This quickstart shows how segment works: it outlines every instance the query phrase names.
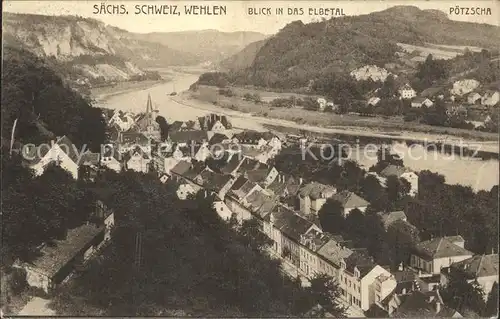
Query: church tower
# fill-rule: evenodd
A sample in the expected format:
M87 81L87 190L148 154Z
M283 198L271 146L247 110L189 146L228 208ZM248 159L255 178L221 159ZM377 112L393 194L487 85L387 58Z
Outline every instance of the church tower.
M160 138L160 130L159 125L156 121L155 111L153 109L152 101L151 96L149 93L148 96L146 108L146 112L144 118L144 122L145 130L144 134L151 138L158 139Z

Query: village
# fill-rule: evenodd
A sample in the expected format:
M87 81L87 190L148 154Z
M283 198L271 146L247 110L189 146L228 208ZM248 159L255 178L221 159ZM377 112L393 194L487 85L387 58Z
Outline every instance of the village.
M111 110L103 114L108 126L108 140L99 153L86 152L79 155L68 137L60 137L45 152L30 157L26 164L40 176L51 162L63 168L76 179L91 181L103 170L112 170L119 173L125 170L148 174L155 174L162 183L176 183L178 199L190 201L196 193L210 194L214 197L213 207L224 221L236 220L240 223L253 218L259 221L260 230L274 242L267 250L269 254L281 260L283 271L292 277L298 277L305 286L315 275L323 273L336 278L341 294L339 302L346 307L349 317L401 317L409 315L449 317L466 316L444 304L439 290L446 286L452 276L458 274L480 285L486 298L498 280L498 253L476 255L465 248L465 240L461 235L433 238L419 243L406 252L411 255L409 263L400 265L397 271L376 263L365 247L357 247L349 238L324 231L317 214L328 201L334 200L341 204L344 218L355 211L364 213L370 203L359 194L315 181L305 181L302 176L293 176L280 171L272 165L272 160L286 148L305 144L308 138L287 136L278 132L241 131L233 128L226 115L210 114L188 122L176 121L168 124L168 134L164 132L153 107L152 98L148 96L145 113L137 114ZM85 264L113 241L114 216L104 200L96 200L92 221L69 231L65 240L58 241L56 246L41 245L39 257L31 262L16 261L16 267L25 269L27 283L48 293L70 278L75 269L85 269ZM419 193L419 175L401 165L391 164L378 173L370 172L379 182L382 187L387 187L387 180L394 176L408 181L410 197ZM392 227L404 233L415 229L403 211L380 211L377 216L386 229ZM430 106L433 102L427 98L417 98L414 89L404 87L401 96L412 99L412 107ZM498 104L498 91L491 97L485 98L475 93L469 95L471 102L495 100ZM327 101L317 100L321 106Z

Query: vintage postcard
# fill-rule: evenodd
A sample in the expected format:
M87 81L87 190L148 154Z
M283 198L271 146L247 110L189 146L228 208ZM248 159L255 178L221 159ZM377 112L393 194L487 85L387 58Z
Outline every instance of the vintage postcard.
M11 1L3 1L2 26L1 136L2 140L1 199L1 316L232 317L496 317L498 312L498 239L500 63L500 1L174 1Z

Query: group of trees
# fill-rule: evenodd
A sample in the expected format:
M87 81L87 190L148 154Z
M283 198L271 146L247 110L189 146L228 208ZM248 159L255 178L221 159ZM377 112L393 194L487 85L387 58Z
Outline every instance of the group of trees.
M455 271L451 271L448 276L448 284L440 290L443 300L446 304L460 313L466 315L471 311L481 316L488 317L494 317L498 316L498 282L494 283L491 290L487 296L480 285L475 280L469 283L465 277L460 273Z
M44 174L38 177L34 177L31 170L21 165L21 159L17 157L8 157L3 149L2 164L2 243L11 257L29 259L36 257L32 253L34 248L43 243L51 240L64 238L67 230L81 225L84 221L88 220L93 209L90 194L81 184L76 182L68 172L56 166L49 166Z
M14 121L18 119L15 136L16 140L27 143L39 143L46 142L51 132L57 136L67 135L79 148L86 144L89 149L96 151L100 151L100 145L104 143L106 124L103 119L101 109L92 107L89 101L85 100L76 92L67 87L59 76L47 66L45 62L26 51L9 47L4 48L2 78L2 138L10 138Z
M337 291L332 279L321 277L313 280L310 288L303 288L299 280L290 278L282 272L279 260L273 259L263 252L270 242L260 231L260 226L255 219L241 224L223 222L212 206L212 199L201 192L187 201L177 199L175 182L160 183L156 176L127 172L120 173L106 172L98 178L94 187L106 189L110 207L115 211L115 229L113 235L113 243L103 254L99 261L62 290L55 298L54 304L60 306L71 304L78 314L89 308L103 309L105 315L172 315L174 310L182 309L184 314L192 315L241 316L262 316L303 315L317 303L338 316L343 310L336 305L333 297ZM136 240L139 236L140 240L139 246Z

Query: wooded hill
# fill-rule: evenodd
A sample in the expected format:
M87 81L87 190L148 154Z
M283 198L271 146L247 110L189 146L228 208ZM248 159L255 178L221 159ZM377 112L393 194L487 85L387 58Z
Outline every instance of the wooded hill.
M244 69L239 76L240 82L275 88L293 88L307 86L309 80L323 77L333 73L346 72L367 64L382 66L397 59L396 52L400 51L396 43L419 45L427 43L469 46L494 49L500 41L500 28L495 26L449 20L443 12L435 10L423 10L410 6L397 6L386 10L365 15L336 18L324 21L305 24L300 21L290 23L272 37L258 50L251 50L256 44L241 52L242 57L233 57L234 64L227 62L224 66L229 69ZM240 62L252 57L247 53L257 51L252 63L248 66Z

